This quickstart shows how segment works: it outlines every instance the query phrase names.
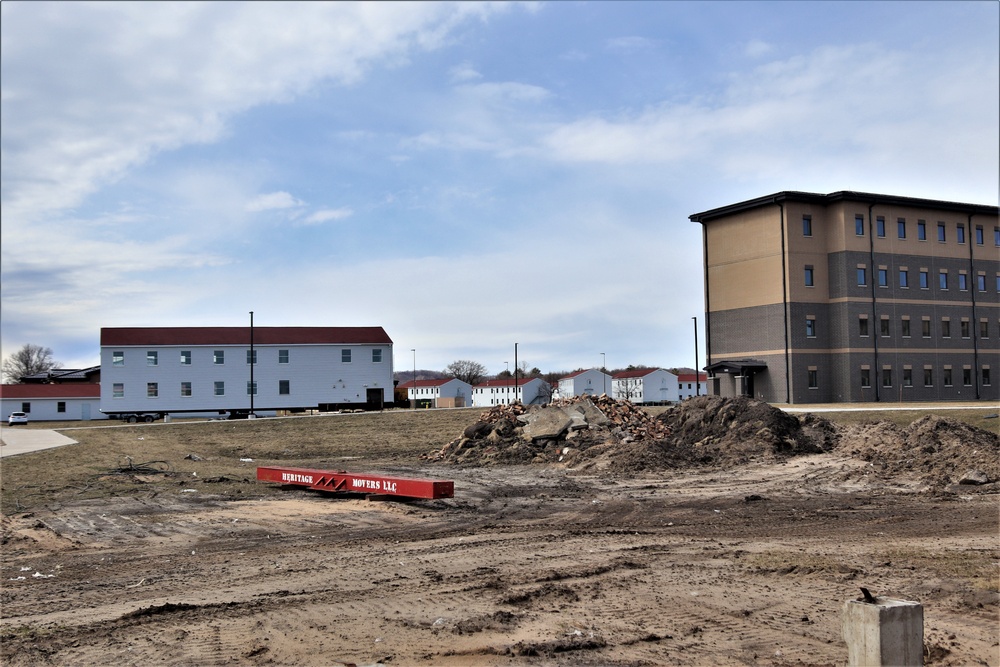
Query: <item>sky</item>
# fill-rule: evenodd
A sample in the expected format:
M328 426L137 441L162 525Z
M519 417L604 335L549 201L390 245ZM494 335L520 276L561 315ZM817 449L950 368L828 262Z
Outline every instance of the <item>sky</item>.
M14 2L0 3L0 206L0 350L5 358L26 343L50 347L63 368L97 365L101 327L248 326L250 310L256 326L382 326L394 342L395 369L442 369L457 359L475 360L495 374L519 361L548 373L602 366L694 366L696 326L704 364L701 228L688 215L785 190L825 193L848 190L996 205L1000 180L1000 4L993 2L829 2L274 3Z

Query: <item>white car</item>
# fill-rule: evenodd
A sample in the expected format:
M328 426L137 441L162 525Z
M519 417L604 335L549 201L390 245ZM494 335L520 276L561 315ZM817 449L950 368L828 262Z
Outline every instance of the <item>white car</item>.
M9 416L8 421L9 425L22 424L28 424L28 419L27 414L23 412L12 412Z

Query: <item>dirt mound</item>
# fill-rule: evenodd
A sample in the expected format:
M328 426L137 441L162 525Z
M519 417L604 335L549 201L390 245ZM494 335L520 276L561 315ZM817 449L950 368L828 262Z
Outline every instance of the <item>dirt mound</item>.
M546 406L501 405L481 414L479 420L467 428L461 437L424 456L427 460L481 465L523 463L551 463L609 470L623 473L695 465L733 465L759 459L772 459L831 450L837 431L828 421L813 417L801 420L760 401L744 398L705 397L690 399L656 417L626 401L617 401L602 395L599 399L580 398L560 400Z
M830 421L810 415L800 419L775 408L764 402L744 397L730 398L708 396L693 398L661 414L657 419L670 434L665 438L639 441L587 451L582 457L584 467L596 467L624 473L697 465L729 467L755 461L774 461L798 455L830 451L837 443L837 428Z
M478 465L540 463L555 463L570 464L589 448L607 443L618 445L665 438L670 434L669 426L657 420L644 410L626 401L618 401L603 395L597 398L581 397L558 400L544 406L525 406L519 403L498 405L481 414L478 421L466 428L462 436L423 456L425 460Z
M902 429L886 421L872 422L844 428L840 438L839 452L869 462L876 473L887 477L908 474L934 487L940 487L953 484L982 485L1000 480L1000 439L997 435L962 422L929 414ZM967 474L976 471L981 474L971 476Z
M869 462L868 474L912 477L935 488L962 484L988 491L1000 485L1000 437L962 422L936 416L925 416L904 429L884 420L844 428L810 412L796 417L755 399L708 396L690 399L655 417L628 402L602 397L593 400L581 397L556 401L546 406L500 405L487 411L458 438L422 457L426 460L471 465L516 464L555 464L587 471L598 470L626 474L696 466L728 468L753 462L775 462L795 456L833 451Z

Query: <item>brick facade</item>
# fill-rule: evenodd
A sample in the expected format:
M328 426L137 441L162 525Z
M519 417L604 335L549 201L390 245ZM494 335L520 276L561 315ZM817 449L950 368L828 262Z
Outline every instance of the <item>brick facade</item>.
M690 216L703 225L708 367L725 371L708 385L719 394L749 393L770 402L797 403L883 401L1000 400L1000 231L997 207L849 192L822 194L784 192Z

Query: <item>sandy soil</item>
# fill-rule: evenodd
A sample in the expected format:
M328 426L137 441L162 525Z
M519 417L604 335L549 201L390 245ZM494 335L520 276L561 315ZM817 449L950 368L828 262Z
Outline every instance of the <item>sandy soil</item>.
M880 595L920 601L924 606L927 665L1000 665L997 592L1000 520L996 492L929 489L916 479L869 476L866 461L834 452L728 469L688 469L635 476L534 465L475 467L430 465L381 467L386 474L454 479L456 498L436 501L371 501L361 497L328 496L291 488L279 499L224 500L182 488L161 496L78 501L5 518L2 571L2 662L7 665L371 665L838 665L847 661L840 623L843 604L866 587Z

